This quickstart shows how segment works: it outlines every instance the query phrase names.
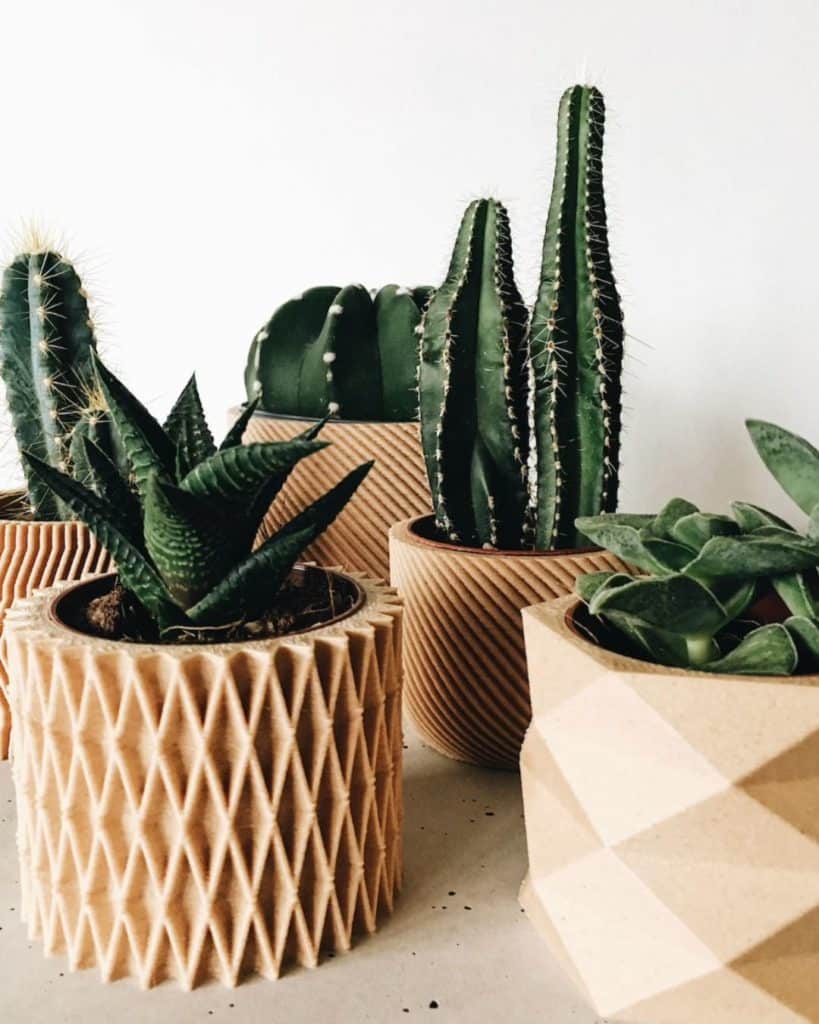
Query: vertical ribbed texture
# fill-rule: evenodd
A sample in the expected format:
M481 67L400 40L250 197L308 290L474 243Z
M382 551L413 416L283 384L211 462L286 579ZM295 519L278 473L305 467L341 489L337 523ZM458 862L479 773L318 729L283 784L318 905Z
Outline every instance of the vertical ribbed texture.
M321 439L332 443L330 447L302 461L295 469L267 516L261 534L266 536L323 494L329 487L363 462L375 459L375 465L337 520L304 552L304 557L324 566L338 565L385 581L389 576L388 530L393 523L431 511L431 501L417 423L352 423L330 420L321 432ZM245 435L245 442L288 440L309 428L315 421L256 415L252 418ZM230 415L232 423L238 413L235 409Z
M8 661L14 718L13 765L17 801L22 914L32 939L41 939L46 953L65 953L71 970L96 965L105 980L131 975L146 987L174 978L188 989L211 978L231 986L250 973L276 978L287 963L316 966L322 949L348 950L354 933L374 931L380 914L391 911L402 877L401 603L392 590L361 578L366 603L355 613L311 632L281 640L196 647L114 643L72 633L49 616L57 588L21 602L8 614L3 644Z
M486 552L425 541L412 531L409 523L400 523L390 530L391 581L406 600L405 656L406 704L411 720L426 743L447 756L482 766L517 770L519 752L531 714L520 609L532 604L570 593L579 574L622 568L622 563L606 551L591 551L578 553Z
M33 590L64 580L77 580L86 575L108 571L110 567L109 556L83 524L63 522L18 522L3 519L0 523L0 636L2 632L2 617L16 599L30 595ZM0 760L8 756L11 721L9 708L3 693L7 679L5 665L0 658Z

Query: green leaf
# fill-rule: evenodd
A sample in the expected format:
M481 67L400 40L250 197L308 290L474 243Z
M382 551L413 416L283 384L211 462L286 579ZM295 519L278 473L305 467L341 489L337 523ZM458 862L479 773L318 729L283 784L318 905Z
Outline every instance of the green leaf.
M214 454L216 447L206 419L194 373L188 381L174 405L163 426L164 431L174 446L176 453L176 468L179 476L183 476L201 462Z
M219 447L219 451L223 451L241 444L248 425L259 405L261 400L260 396L256 396L251 401L247 402L241 412L228 431Z
M793 527L784 520L772 513L753 504L735 501L731 506L735 519L743 532L748 533L762 527L771 526L793 531Z
M575 523L577 530L594 544L610 551L632 566L657 575L665 575L672 571L646 547L640 532L633 526L612 521L613 517L605 515L592 517L579 517Z
M332 488L282 527L278 534L298 533L307 527L315 528L315 534L309 543L324 531L344 508L351 498L374 464L374 459L357 467Z
M803 616L791 616L784 624L796 646L798 652L800 668L810 672L815 672L819 670L819 625L814 619Z
M153 472L172 480L175 476L176 448L156 420L141 403L104 365L94 353L93 359L96 373L113 421L132 469L137 487L144 500L148 479Z
M604 523L610 525L630 526L638 530L643 529L653 523L655 517L651 515L627 513L607 513L596 516L580 517L575 521L576 527L581 520L585 525L600 524Z
M169 595L164 583L147 557L131 540L119 524L117 511L107 501L76 481L29 453L23 453L23 457L31 469L88 527L114 560L120 580L154 618L162 629L185 621L185 615Z
M707 541L716 536L733 536L739 534L739 528L736 522L728 516L696 512L679 518L670 529L670 534L673 539L695 551L699 551Z
M302 550L317 536L317 528L309 526L299 531L274 534L244 562L233 568L217 586L188 611L188 615L193 624L217 626L259 618L270 609L281 586L289 575Z
M697 506L685 499L679 498L672 498L660 511L645 530L645 535L660 538L670 538L672 528L680 519L699 512Z
M610 585L623 585L633 579L628 575L611 571L604 571L591 573L578 577L575 582L575 591L585 603L589 604L600 589Z
M616 621L627 621L639 627L646 626L685 636L712 636L727 622L725 609L711 592L695 579L678 574L664 578L636 579L626 586L604 589L598 592L589 607L591 612Z
M162 479L155 473L148 478L144 507L144 531L147 550L174 600L184 609L194 605L222 579L243 553L249 551L252 538L231 519L222 515L210 504Z
M791 573L781 576L774 576L771 581L776 592L786 605L793 616L805 616L809 618L816 617L817 607L807 573ZM816 576L815 571L809 575L815 580Z
M117 514L120 527L136 547L143 549L142 524L142 510L136 497L120 474L118 468L102 449L87 437L82 437L82 444L85 461L89 469L94 492L103 497Z
M747 420L746 425L756 450L771 473L785 491L808 516L819 503L819 452L805 439L774 424L759 420Z
M666 572L679 572L687 565L697 553L696 549L665 539L648 537L643 540L643 545L646 551L665 567Z
M707 542L698 555L685 569L686 574L693 576L706 582L724 577L744 579L783 574L811 568L819 564L819 543L786 530L774 527L764 527L756 532L735 537L716 537Z
M796 669L798 661L797 648L787 629L780 623L762 626L748 634L739 645L723 657L708 663L702 667L704 671L725 674L739 674L772 676L791 675Z
M232 447L218 452L195 467L179 484L180 488L188 493L210 499L222 499L228 502L251 503L262 486L274 480L281 486L292 468L303 458L327 447L327 442L297 440L256 443Z

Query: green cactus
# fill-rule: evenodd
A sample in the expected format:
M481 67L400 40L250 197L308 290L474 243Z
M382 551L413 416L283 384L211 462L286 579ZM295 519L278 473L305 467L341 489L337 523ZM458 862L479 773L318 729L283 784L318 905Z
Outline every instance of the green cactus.
M90 488L31 452L23 455L33 477L89 527L116 562L120 582L150 617L158 638L214 638L213 630L229 630L264 617L302 550L334 520L369 470L371 463L362 464L253 551L253 545L261 520L295 464L326 446L315 437L320 427L290 441L241 445L241 437L257 403L251 402L218 449L210 433L192 377L163 426L94 355L92 365L130 468L129 480L120 476L113 461L87 436L80 443L97 485Z
M262 409L279 414L321 418L328 414L349 420L400 421L417 419L417 328L431 289L405 289L392 284L384 287L373 296L360 284L344 287L315 287L281 306L254 338L249 354L245 378L248 399L260 396Z
M0 295L0 355L2 359L2 376L19 451L29 452L59 469L85 474L90 470L83 458L79 437L88 436L111 457L115 457L106 411L94 383L92 358L97 346L85 289L73 265L56 250L36 246L34 250L18 255L5 270ZM66 517L66 509L25 463L31 513L36 520L55 520ZM78 452L81 458L75 467L74 458Z
M544 243L540 285L530 324L515 281L508 216L502 204L490 198L472 202L464 214L446 281L432 298L423 319L420 369L422 437L439 530L447 538L473 547L554 549L581 546L574 524L575 516L615 510L617 499L623 334L622 317L609 259L602 180L603 98L593 87L576 86L566 91L560 104L556 171Z

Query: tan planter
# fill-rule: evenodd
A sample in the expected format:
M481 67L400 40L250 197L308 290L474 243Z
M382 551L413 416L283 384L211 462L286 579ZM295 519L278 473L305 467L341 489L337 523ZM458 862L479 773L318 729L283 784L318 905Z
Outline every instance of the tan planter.
M56 588L19 603L8 613L4 641L14 716L13 765L19 820L21 907L31 937L42 940L46 953L65 953L71 970L96 965L105 980L132 975L145 987L173 977L188 989L210 978L231 986L251 972L273 979L288 962L316 966L321 948L346 950L355 931L374 931L380 913L390 911L401 881L401 606L393 590L361 578L362 606L333 622L282 640L206 646L154 646L99 640L72 631L57 619L58 599L75 600L77 588ZM89 584L99 590L110 578Z
M426 517L395 525L390 532L391 580L406 600L405 665L406 704L411 720L424 741L440 752L455 759L483 766L517 770L520 748L531 714L520 611L527 605L570 592L578 575L623 566L608 552L500 552L462 548L430 539L432 518Z
M420 440L420 424L411 422L383 423L331 421L322 429L321 439L332 442L331 447L304 460L294 471L268 515L263 532L264 537L322 494L334 483L363 462L375 459L375 465L348 506L337 519L306 552L306 556L321 565L341 565L385 581L389 576L388 530L394 522L431 511L431 500ZM317 421L259 413L253 416L245 435L245 441L288 440L309 428ZM239 410L230 412L234 420Z
M21 518L25 512L25 497L22 491L0 492L0 636L2 632L3 615L16 598L30 595L37 588L49 586L61 580L77 580L86 575L108 571L111 560L84 525L79 523L30 522ZM0 760L8 757L11 716L4 692L7 681L5 666L0 658Z
M819 675L790 678L732 677L670 669L606 652L580 635L573 624L577 601L569 598L524 611L534 715L521 756L530 874L522 890L522 904L550 948L602 1016L631 1024L798 1024L819 1019Z

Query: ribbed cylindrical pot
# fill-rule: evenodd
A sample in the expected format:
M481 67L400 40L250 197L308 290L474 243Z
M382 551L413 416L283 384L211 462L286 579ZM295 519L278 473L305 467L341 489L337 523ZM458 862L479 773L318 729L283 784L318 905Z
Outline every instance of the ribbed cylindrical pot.
M521 895L523 906L543 939L601 1017L630 1024L805 1024L819 1020L819 676L776 677L730 676L668 668L611 653L588 640L575 597L523 611L534 715L520 756L530 870Z
M2 631L5 612L17 598L29 595L37 588L46 587L63 580L77 580L86 575L109 571L110 557L83 524L74 522L33 522L25 519L26 504L24 491L0 492L0 636ZM7 677L4 663L0 657L0 760L8 758L11 723L10 709L4 694Z
M431 500L417 422L366 422L331 420L322 428L321 439L331 442L328 448L302 461L295 469L265 519L262 536L267 536L361 463L374 459L375 464L349 504L336 520L304 554L321 565L340 565L386 581L389 577L388 531L393 523L431 511ZM316 424L316 420L257 413L251 419L245 435L245 442L288 440ZM232 422L240 411L234 408L230 414Z
M434 540L432 516L395 524L390 532L391 581L406 601L405 656L405 700L410 719L424 741L448 757L482 766L517 770L520 749L531 714L520 609L528 605L571 592L577 577L590 572L623 568L622 563L608 552L596 550L564 552L506 552L464 548Z
M390 588L360 577L360 606L331 622L283 639L219 645L147 645L98 639L73 631L61 621L59 600L78 599L72 588L55 588L18 603L8 612L4 640L15 724L12 739L17 810L22 914L32 938L42 940L46 953L66 953L71 970L96 965L105 980L130 975L147 987L173 977L187 989L212 978L231 986L250 973L276 978L287 963L316 966L321 949L347 950L356 931L373 931L381 914L392 909L402 876L401 603ZM89 595L110 582L108 578L81 585Z

